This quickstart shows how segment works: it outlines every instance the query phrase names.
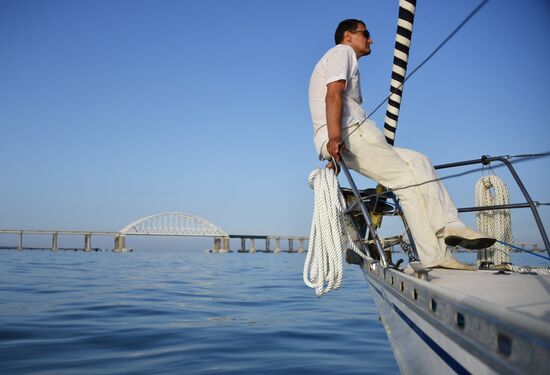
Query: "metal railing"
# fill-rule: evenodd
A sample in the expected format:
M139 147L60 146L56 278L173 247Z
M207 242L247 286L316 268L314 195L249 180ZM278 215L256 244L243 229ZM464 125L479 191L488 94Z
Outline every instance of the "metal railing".
M532 200L519 176L506 156L493 157L487 156L483 156L479 159L469 160L437 165L433 167L436 169L442 169L458 167L476 164L488 165L492 162L502 162L509 170L524 196L527 202L522 203L515 203L503 205L497 205L473 207L466 207L458 208L458 212L473 212L489 210L525 208L530 208L542 238L546 250L550 256L550 245L547 234L541 220L537 207L540 203ZM382 242L378 236L366 206L344 160L341 157L339 164L350 185L352 191L356 201L348 207L347 214L348 214L359 205L363 217L367 226L367 232L364 239L360 240L361 244L367 243L367 237L370 237L369 242L374 244L383 266L386 267L387 263L384 254ZM414 241L404 217L402 217L411 245L413 253L418 258L416 248ZM399 208L398 200L393 196L395 207ZM367 250L363 248L363 251L369 254Z
M347 179L354 196L355 200L352 204L348 206L346 213L351 216L351 212L359 205L363 217L367 226L365 237L360 239L360 242L363 252L370 256L368 249L363 248L365 243L373 243L381 263L384 267L388 267L388 263L385 256L384 248L371 219L370 215L363 199L355 183L343 158L340 158L339 164ZM404 217L400 215L403 221L410 244L412 256L409 256L410 261L418 260L418 255L414 241ZM397 211L401 212L400 207L395 195L391 194L390 198L394 200L394 206ZM361 234L353 218L351 220L355 226L359 237Z
M550 243L546 232L537 209L539 202L533 201L530 196L521 179L506 156L491 157L484 154L480 159L476 159L452 163L442 164L434 166L436 170L477 164L488 165L492 162L498 161L503 163L507 167L524 196L527 202L502 205L471 207L459 208L458 212L471 212L489 210L524 208L530 208L531 210L540 233L547 252L550 256Z

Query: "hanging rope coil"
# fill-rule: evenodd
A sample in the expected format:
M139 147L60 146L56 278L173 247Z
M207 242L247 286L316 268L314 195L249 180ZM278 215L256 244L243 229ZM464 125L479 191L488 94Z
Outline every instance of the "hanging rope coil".
M477 226L479 231L495 238L498 240L509 243L513 242L510 211L509 209L480 211L476 213ZM475 202L476 206L502 205L506 205L510 202L508 189L505 183L498 177L494 175L489 175L479 179L475 186ZM483 262L491 262L496 265L509 262L509 247L501 243L497 242L491 248L478 250L477 263L478 267Z
M317 297L321 297L330 291L338 289L341 284L343 272L343 253L350 242L352 250L364 258L364 254L358 249L348 231L345 221L345 212L346 208L345 201L341 193L335 173L332 169L317 169L311 172L308 178L308 184L314 191L314 208L308 250L304 265L303 276L304 281L307 286L315 289Z

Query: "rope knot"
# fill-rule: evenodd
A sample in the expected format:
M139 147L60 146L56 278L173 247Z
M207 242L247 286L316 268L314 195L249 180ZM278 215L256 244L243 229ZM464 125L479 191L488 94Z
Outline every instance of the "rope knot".
M494 186L493 185L490 177L483 177L482 180L483 184L486 189L489 189Z

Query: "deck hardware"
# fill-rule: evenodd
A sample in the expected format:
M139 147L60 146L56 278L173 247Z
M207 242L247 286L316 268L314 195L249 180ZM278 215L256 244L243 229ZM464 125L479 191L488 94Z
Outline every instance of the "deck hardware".
M393 286L394 282L394 278L395 277L391 276L391 283Z
M437 302L432 298L430 302L430 307L431 311L435 313L437 310Z
M498 347L498 351L502 354L506 356L510 356L511 355L512 347L512 339L508 336L504 334L500 333L498 333L497 340Z
M418 298L418 293L416 289L414 289L413 292L413 296L414 300L417 300Z
M363 259L360 256L350 249L347 249L346 252L345 260L347 264L361 265L363 263Z
M459 328L464 329L465 325L465 317L462 313L458 312L456 314L456 323Z
M401 291L404 291L404 283L402 282L401 281L400 286Z

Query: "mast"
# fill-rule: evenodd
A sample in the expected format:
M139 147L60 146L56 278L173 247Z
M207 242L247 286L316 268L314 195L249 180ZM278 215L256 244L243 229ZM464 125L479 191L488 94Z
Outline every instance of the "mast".
M384 126L384 134L388 143L393 146L394 144L397 125L407 67L413 27L414 17L416 6L416 0L399 0L399 10L398 23L394 53L394 57L392 70L390 92Z

